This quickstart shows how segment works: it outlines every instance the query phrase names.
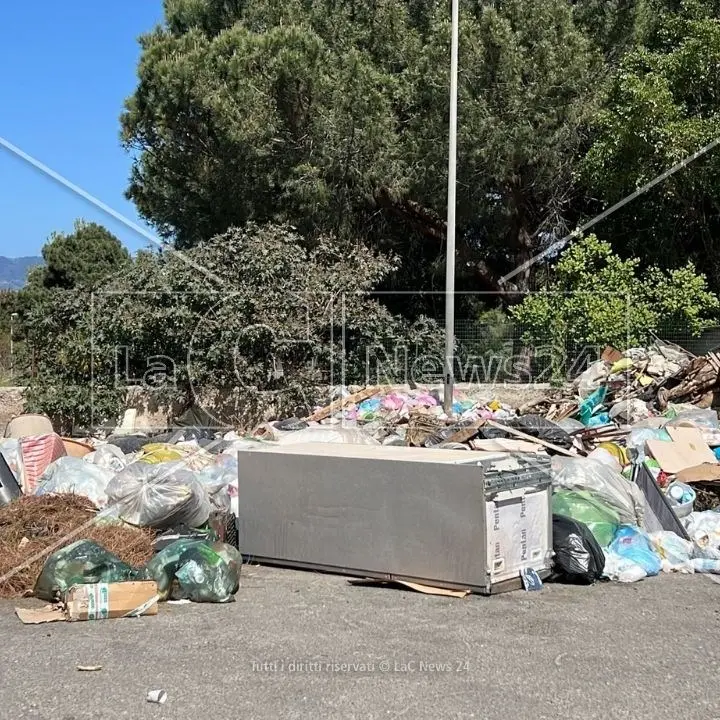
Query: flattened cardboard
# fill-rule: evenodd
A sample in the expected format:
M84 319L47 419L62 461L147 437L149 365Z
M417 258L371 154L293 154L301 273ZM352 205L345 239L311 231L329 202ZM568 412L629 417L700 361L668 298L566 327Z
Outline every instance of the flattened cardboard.
M671 427L666 429L674 442L667 442L659 440L648 440L646 444L649 451L664 471L670 474L675 474L685 469L706 463L717 464L717 460L707 444L703 441L701 432L697 428L681 427Z
M386 580L370 578L364 579L352 579L348 581L349 584L357 586L400 586L423 594L449 597L462 598L470 594L471 590L454 590L430 586L413 582L395 579Z
M15 608L15 612L17 616L23 624L42 624L56 622L63 622L67 620L61 605L48 605L42 608Z
M678 481L688 484L699 482L706 482L711 483L716 482L720 482L720 464L715 464L705 463L693 467L687 468L679 472L676 477Z
M684 442L688 443L694 447L702 448L706 448L707 444L703 438L700 428L683 425L678 425L670 427L665 427L668 435L672 438L674 442Z
M94 620L145 615L157 615L158 608L157 584L153 581L104 583L73 586L66 594L65 600L67 620L72 621Z

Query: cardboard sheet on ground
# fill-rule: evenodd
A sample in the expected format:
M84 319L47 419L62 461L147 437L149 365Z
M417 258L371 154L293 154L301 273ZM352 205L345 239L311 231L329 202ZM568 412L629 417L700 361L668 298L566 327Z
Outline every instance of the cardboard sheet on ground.
M685 469L706 463L711 464L717 464L718 462L713 453L703 439L699 429L687 427L668 427L667 431L673 441L667 442L660 440L648 440L646 444L648 450L665 472L675 474Z
M16 614L23 624L42 624L56 622L66 622L67 618L61 605L48 605L42 608L15 608Z
M23 624L40 624L53 622L94 620L124 617L135 617L141 615L156 615L158 611L158 604L157 584L153 581L140 581L138 582L103 583L73 586L66 594L62 604L50 605L37 609L15 608L16 614Z
M362 579L352 579L348 581L349 584L358 586L398 586L412 590L423 594L462 598L470 594L470 590L454 590L429 586L413 582L393 579L389 580L370 578L364 578Z

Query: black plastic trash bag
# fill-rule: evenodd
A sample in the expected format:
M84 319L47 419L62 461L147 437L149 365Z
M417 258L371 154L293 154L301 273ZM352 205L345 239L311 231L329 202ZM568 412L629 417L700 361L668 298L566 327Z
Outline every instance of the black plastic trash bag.
M605 556L600 546L586 525L571 518L561 515L553 514L553 532L554 570L553 579L563 582L582 584L591 584L602 577L605 563Z
M110 583L145 579L144 571L133 568L95 542L87 540L80 540L53 553L47 560L35 584L34 595L39 598L51 602L61 598L64 593L75 585L101 583Z
M308 423L303 420L294 417L278 421L274 425L275 428L280 431L297 431L309 427Z
M526 415L510 419L501 423L523 432L531 436L559 446L565 448L570 448L573 443L573 439L563 428L541 416L535 415ZM517 437L498 428L489 426L480 428L479 435L485 439L514 438Z

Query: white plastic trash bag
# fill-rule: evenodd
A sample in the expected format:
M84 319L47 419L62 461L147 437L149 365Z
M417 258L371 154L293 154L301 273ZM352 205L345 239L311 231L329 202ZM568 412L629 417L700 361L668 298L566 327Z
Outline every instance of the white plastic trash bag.
M571 490L584 490L592 492L619 514L620 523L644 527L644 513L645 501L641 490L633 483L627 480L611 467L596 459L579 457L575 458L555 456L552 461L553 486Z
M51 463L42 475L35 490L35 495L68 493L87 497L99 508L104 508L107 504L108 500L106 492L107 486L115 473L111 470L88 463L83 459L66 455Z
M232 462L208 466L196 474L196 478L204 487L213 506L219 510L226 511L231 509L232 486L237 487L238 475L237 460L229 457Z
M106 444L97 447L96 450L84 456L84 461L112 471L115 473L122 471L129 463L128 459L118 446L110 444Z
M690 559L694 556L695 549L693 543L682 538L676 534L670 531L658 531L648 535L656 551L660 556L662 563L662 568L663 572L672 572L693 573L694 569Z
M647 576L646 571L638 564L611 551L604 550L605 558L605 563L603 575L611 580L623 583L628 583L640 581Z
M581 399L584 399L590 395L602 385L609 375L610 365L604 361L600 360L593 364L578 377L576 382L578 393Z
M152 464L137 462L129 465L112 479L107 488L108 502L118 505L119 516L132 525L163 528L182 524L192 528L204 525L208 520L212 507L207 491L197 479L195 473L185 468L182 461Z

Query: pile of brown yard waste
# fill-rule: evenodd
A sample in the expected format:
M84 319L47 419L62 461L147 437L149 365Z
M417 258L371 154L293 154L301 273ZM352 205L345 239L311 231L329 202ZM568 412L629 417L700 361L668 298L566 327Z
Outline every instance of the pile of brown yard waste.
M70 534L89 522L97 513L95 506L85 497L68 494L23 497L0 510L0 598L15 598L29 595L49 553L28 562L35 555L52 545L53 551L81 539L93 540L130 565L141 566L153 556L152 542L156 534L150 529L138 529L126 524L117 524L106 521L91 524L79 533ZM1 580L8 573L24 563L29 563L6 581Z

